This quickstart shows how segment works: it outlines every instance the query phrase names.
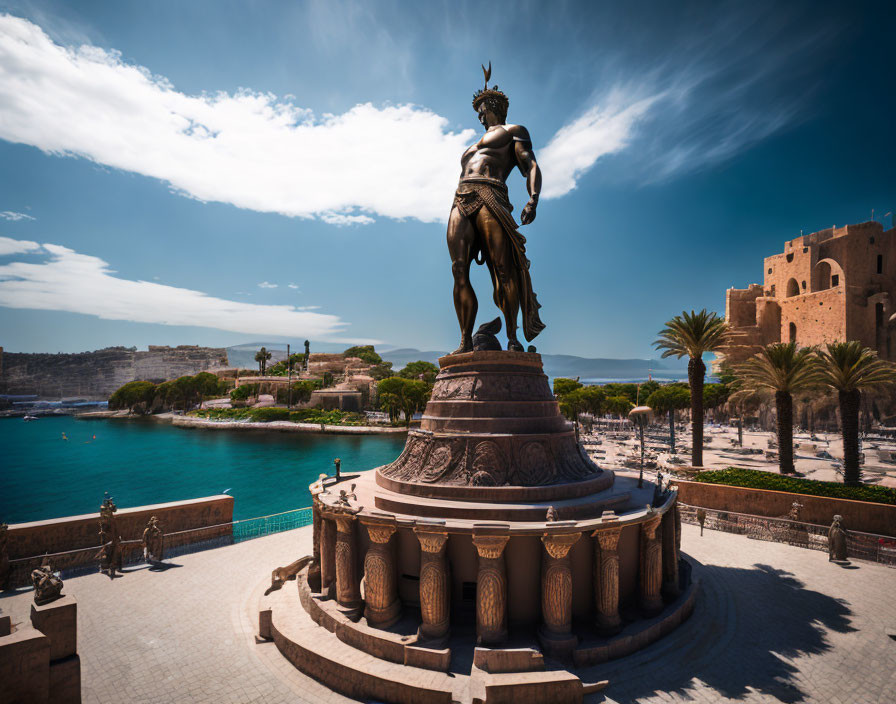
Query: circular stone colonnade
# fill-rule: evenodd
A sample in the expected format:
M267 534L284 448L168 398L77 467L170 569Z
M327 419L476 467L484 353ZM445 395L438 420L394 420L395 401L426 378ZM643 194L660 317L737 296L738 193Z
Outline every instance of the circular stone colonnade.
M393 464L339 480L327 476L312 484L314 551L298 575L298 593L288 588L261 603L261 629L297 667L332 688L350 695L396 701L580 701L589 688L574 671L636 651L664 635L690 614L696 590L688 563L680 559L680 523L676 491L599 469L577 444L572 426L560 414L537 353L494 351L445 356L419 430L410 430L404 451Z

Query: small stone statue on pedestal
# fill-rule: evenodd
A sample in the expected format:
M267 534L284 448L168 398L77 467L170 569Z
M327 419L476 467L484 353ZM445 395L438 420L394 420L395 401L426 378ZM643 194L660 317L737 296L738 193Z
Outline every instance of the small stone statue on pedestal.
M164 534L162 529L158 522L158 518L152 515L143 533L144 558L147 562L156 563L162 562L163 558L163 550Z
M61 593L63 586L62 580L54 574L48 557L45 557L40 567L33 570L31 574L31 578L34 589L34 602L38 605L43 605L51 602L61 597Z
M99 534L101 549L98 555L101 563L101 571L114 578L116 571L122 572L121 536L117 530L114 514L118 508L107 491L100 509L100 530Z
M341 460L340 458L336 458L334 459L335 471L335 476L337 480L337 482L340 478L341 464Z
M842 518L840 515L835 515L828 534L829 550L829 561L843 562L847 560L847 531L841 526Z

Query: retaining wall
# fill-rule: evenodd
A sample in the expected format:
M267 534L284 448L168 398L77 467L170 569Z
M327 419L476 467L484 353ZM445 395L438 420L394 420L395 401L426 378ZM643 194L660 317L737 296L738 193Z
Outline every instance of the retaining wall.
M834 515L842 515L845 529L896 537L896 505L891 505L835 498L823 497L770 490L739 487L672 479L679 488L679 499L681 503L704 508L770 517L786 517L795 501L802 504L799 516L799 521L821 525L830 525Z

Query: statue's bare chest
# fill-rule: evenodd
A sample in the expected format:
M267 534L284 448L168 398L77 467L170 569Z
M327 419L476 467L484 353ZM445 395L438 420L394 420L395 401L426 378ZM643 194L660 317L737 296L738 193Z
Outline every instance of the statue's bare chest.
M507 159L512 158L513 139L508 130L501 128L488 131L478 142L467 149L463 155L461 161L465 165L476 156L480 158L503 158Z

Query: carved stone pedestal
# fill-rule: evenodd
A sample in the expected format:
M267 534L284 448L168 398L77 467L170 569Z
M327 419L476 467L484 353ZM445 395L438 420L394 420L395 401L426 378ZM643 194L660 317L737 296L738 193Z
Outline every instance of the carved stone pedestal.
M572 611L572 576L569 555L570 548L580 539L581 533L554 535L546 534L541 538L545 549L542 558L542 605L543 623L538 635L545 654L562 659L569 659L578 642L577 637L571 633Z
M418 633L419 640L431 646L442 645L447 642L450 631L450 585L446 548L448 540L447 533L432 532L425 529L414 528L421 546L420 591L421 623Z
M365 584L365 616L369 625L384 628L388 627L397 621L401 614L401 602L398 597L395 561L390 540L396 529L394 524L366 524L371 543L364 560Z
M473 541L479 556L476 596L476 609L477 645L491 645L503 643L507 637L507 583L504 550L510 535L473 535Z

